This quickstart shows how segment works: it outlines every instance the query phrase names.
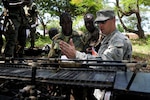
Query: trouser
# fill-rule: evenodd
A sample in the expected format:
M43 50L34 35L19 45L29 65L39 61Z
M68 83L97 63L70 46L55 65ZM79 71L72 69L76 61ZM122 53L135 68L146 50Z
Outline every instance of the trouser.
M31 42L31 47L34 48L35 42L35 37L36 31L36 27L30 29L31 32L30 33L31 39L30 44Z
M17 18L12 18L11 20L13 24L13 26L11 25L8 26L8 29L5 34L6 38L6 44L4 52L6 58L7 57L12 57L17 56L22 57L23 55L23 51L25 46L26 40L26 31L24 26L22 26L23 24L21 22L21 18L19 17ZM19 50L16 50L16 48L19 44L20 47Z
M13 24L14 28L13 28L11 24L9 24L8 29L7 29L5 34L6 40L6 44L4 52L6 58L7 57L14 57L14 51L17 40L18 35L18 31L21 23L19 22L21 21L17 21L20 19L12 18L11 20Z
M20 57L19 58L23 57L24 52L24 48L26 45L26 27L21 25L19 28L18 36L18 40L16 41L18 41L16 45L16 50L15 51L16 57Z
M3 44L2 32L1 30L0 32L0 54L2 53L2 49L4 42Z

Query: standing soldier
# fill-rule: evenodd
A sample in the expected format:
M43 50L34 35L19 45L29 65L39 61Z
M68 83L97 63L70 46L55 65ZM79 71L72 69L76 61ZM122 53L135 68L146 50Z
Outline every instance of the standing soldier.
M85 26L87 30L87 32L84 37L84 41L85 41L87 47L86 52L88 53L92 53L92 49L96 49L96 50L98 53L97 48L100 49L97 47L99 43L99 39L100 33L99 35L99 30L94 24L94 15L90 13L86 13L88 14L85 14L84 19Z
M48 30L49 38L52 40L55 35L58 34L58 29L53 27L54 28L50 28L49 32Z
M29 17L30 30L30 34L31 42L30 40L31 46L31 48L34 48L35 44L35 40L36 28L38 24L38 16L37 5L36 7L35 3L31 3L33 4L31 5L28 12L29 14L28 19Z
M2 0L4 6L7 10L7 16L9 23L11 27L10 26L7 34L6 32L7 36L6 35L7 39L5 48L4 52L6 61L9 62L15 55L15 54L19 56L17 57L22 57L23 55L23 51L25 46L26 38L25 28L27 24L27 18L26 20L24 11L23 7L27 4L31 2L30 1L14 0ZM16 51L15 49L16 46ZM18 45L17 43L18 41Z
M3 43L4 45L2 34L3 36L3 32L2 27L3 25L0 21L0 56L2 56L2 51ZM0 20L1 22L1 17Z
M3 18L4 14L3 12L0 17L0 56L2 56L2 48L4 44L3 39L2 35L3 37L3 30L4 20L4 16Z
M59 52L60 50L59 45L59 41L61 40L65 40L63 41L70 42L68 41L72 38L75 44L76 49L80 51L83 51L83 49L85 45L84 41L83 43L82 35L81 35L77 32L72 29L72 20L70 14L65 12L66 13L62 13L60 17L60 25L62 28L62 33L58 33L58 34L54 36L52 40L53 40L52 47L48 55L48 57L59 57L61 56L61 52Z
M6 26L7 21L6 23L7 19L7 10L4 8L2 13L0 17L0 54L2 58L3 56L2 52L3 54L2 50L4 43L3 38L3 34L5 37L6 28L7 24Z
M62 56L61 51L59 47L59 41L64 40L65 42L69 42L70 38L71 39L74 41L75 47L77 50L82 51L83 51L83 49L85 45L82 39L82 36L77 32L72 29L72 19L69 13L65 12L61 14L60 17L60 25L62 28L62 32L57 34L57 35L54 36L52 40L53 40L52 45L52 46L48 55L48 57L53 57L60 58ZM65 100L70 100L70 95L71 91L70 87L69 89L67 88L63 88L64 91L63 92L65 91L66 96ZM76 90L77 90L79 89L74 89L73 88L73 92L75 90L77 92ZM76 98L76 94L75 97L76 100L77 100ZM81 91L78 91L78 93L79 92Z

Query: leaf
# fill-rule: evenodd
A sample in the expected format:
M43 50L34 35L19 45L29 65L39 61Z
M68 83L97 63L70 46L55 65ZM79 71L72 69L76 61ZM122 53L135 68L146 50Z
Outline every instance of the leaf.
M71 0L71 2L69 3L77 5L80 3L82 3L83 0Z

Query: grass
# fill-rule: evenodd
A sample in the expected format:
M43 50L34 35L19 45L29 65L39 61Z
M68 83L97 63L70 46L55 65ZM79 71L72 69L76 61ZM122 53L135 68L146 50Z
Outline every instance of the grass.
M37 47L42 48L44 45L52 43L51 42L51 41L49 37L50 36L44 36L40 35L36 40L35 43L35 47ZM29 40L30 42L29 38L27 40L26 47L30 47L30 43Z
M150 66L150 36L149 36L145 39L141 39L131 40L133 49L133 59L134 59L138 61L145 61L149 64L147 65Z

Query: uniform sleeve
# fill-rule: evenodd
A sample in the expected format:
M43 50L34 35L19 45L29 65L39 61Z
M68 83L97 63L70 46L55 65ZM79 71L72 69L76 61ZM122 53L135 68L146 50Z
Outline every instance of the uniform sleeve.
M89 54L83 53L85 52L76 51L76 59L81 59L85 60L86 59L95 59L96 57Z
M56 34L58 35L54 36L52 40L53 40L52 43L51 49L50 50L48 54L49 59L50 58L55 57L59 57L61 55L61 51L59 45L60 38L59 40L60 34Z
M54 47L55 45L53 41L50 49L50 50L48 54L48 58L53 57L55 55L55 51Z

